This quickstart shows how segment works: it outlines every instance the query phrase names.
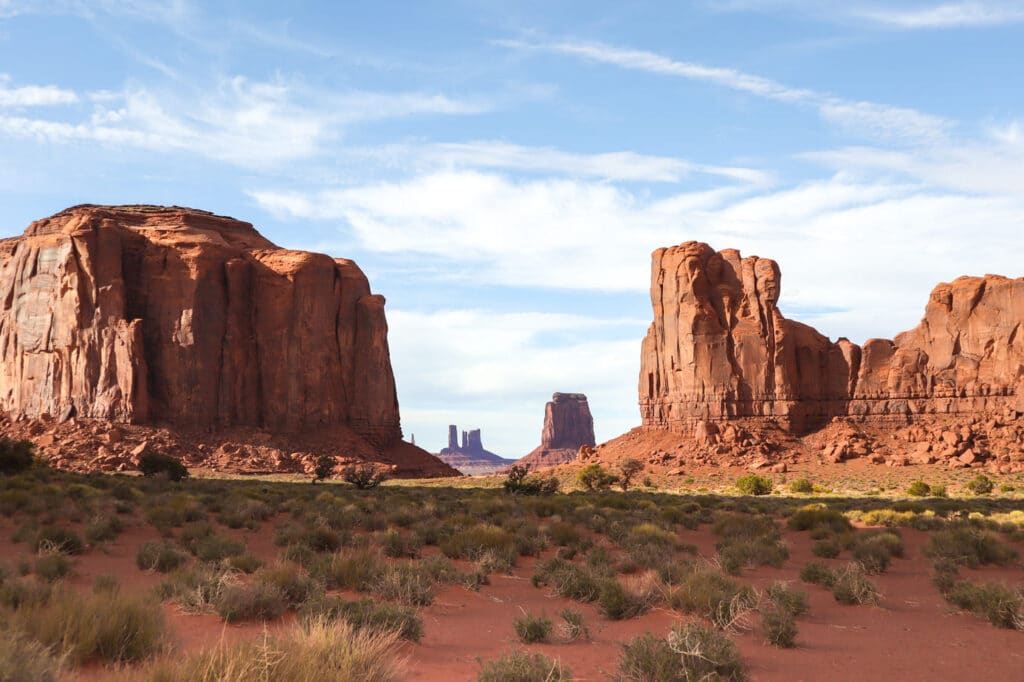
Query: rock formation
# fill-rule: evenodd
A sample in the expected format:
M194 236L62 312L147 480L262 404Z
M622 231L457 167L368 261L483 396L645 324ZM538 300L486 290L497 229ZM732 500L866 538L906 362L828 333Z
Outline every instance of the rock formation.
M593 423L586 395L579 393L561 393L555 392L545 407L545 416L540 445L519 461L520 465L529 465L531 469L562 464L575 459L581 447L593 447L595 443Z
M775 261L741 256L735 249L716 252L706 244L690 242L653 252L651 298L655 318L642 344L639 396L643 430L677 432L691 438L692 449L712 457L740 456L766 464L783 453L809 448L828 462L861 456L892 464L945 460L955 465L976 466L987 460L1015 466L1024 459L1024 428L1016 422L1024 407L1024 280L991 275L959 278L934 288L920 325L891 339L871 339L861 347L842 337L834 343L809 326L784 318L777 306L782 281ZM681 452L655 452L651 457L668 461ZM899 448L890 441L913 444Z
M398 404L389 355L383 297L371 293L366 277L352 261L276 247L249 224L198 210L150 206L77 206L30 225L21 237L0 241L0 407L15 419L81 418L209 432L238 428L263 430L272 434L347 429L379 451L401 444Z
M444 448L437 454L438 458L464 474L475 475L493 473L511 464L512 460L505 459L496 454L485 449L482 445L481 429L476 429L462 432L461 446L457 438L458 430L456 425L449 425L448 447Z

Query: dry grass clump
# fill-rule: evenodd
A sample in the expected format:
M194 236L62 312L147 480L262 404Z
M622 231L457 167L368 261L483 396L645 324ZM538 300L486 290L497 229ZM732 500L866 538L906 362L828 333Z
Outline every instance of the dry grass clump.
M28 638L18 631L0 631L0 680L7 682L56 682L62 677L63 663L62 657L53 655L51 649L34 640Z
M571 671L567 668L561 665L560 661L553 660L539 653L531 653L519 650L514 650L495 659L482 663L482 668L477 678L478 682L568 682L572 680Z
M748 678L735 644L723 634L698 623L687 623L675 626L666 638L658 638L648 633L635 638L623 645L623 654L620 660L618 680L622 682L692 682L741 682Z
M399 636L395 633L368 629L357 630L343 620L313 619L296 625L279 637L264 636L261 642L249 642L232 646L222 643L214 649L176 661L165 661L151 667L146 676L147 682L177 682L181 680L193 682L249 682L253 680L273 680L277 682L307 682L313 680L331 680L341 682L394 682L403 678L407 662L399 652Z

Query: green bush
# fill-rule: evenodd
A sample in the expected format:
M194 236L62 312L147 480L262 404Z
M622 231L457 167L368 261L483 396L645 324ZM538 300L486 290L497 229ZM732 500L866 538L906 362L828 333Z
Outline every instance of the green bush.
M559 596L582 602L593 602L600 596L602 580L608 577L605 573L596 568L580 566L558 558L550 558L538 562L531 580L535 586L550 585Z
M818 540L812 547L812 553L816 556L823 558L835 558L841 553L841 545L833 538Z
M806 564L800 571L800 578L803 582L820 585L831 589L836 579L835 572L827 566L821 562L811 561Z
M979 474L967 484L967 489L972 493L976 495L986 495L991 493L994 488L994 483L989 477L984 474Z
M700 681L739 682L748 678L735 644L721 633L697 623L688 623L675 626L665 640L649 634L642 635L623 645L623 653L619 663L620 680L631 682L696 682Z
M794 648L797 631L794 615L790 610L776 606L772 606L763 610L761 614L761 626L767 643L782 648Z
M139 471L146 477L161 475L172 481L180 481L188 477L189 473L187 469L179 460L169 456L156 453L144 453L139 457L138 466Z
M539 643L548 641L550 636L553 625L552 621L544 614L538 616L524 612L523 615L514 619L513 624L516 633L520 641L527 644Z
M787 523L789 529L799 531L826 531L834 533L844 533L850 531L852 527L850 521L840 512L829 509L823 504L805 505L789 516Z
M599 490L605 490L609 488L618 481L618 477L612 474L596 463L585 466L581 469L577 476L577 483L583 488L590 491Z
M314 621L318 619L343 620L357 630L369 629L379 631L397 633L401 638L415 642L421 641L423 631L423 622L414 608L390 603L376 603L366 597L355 602L333 595L307 600L298 611L300 621L307 622Z
M602 581L598 598L600 612L611 620L626 620L642 614L647 610L647 604L629 591L617 580L608 578Z
M325 584L328 589L348 589L358 591L369 591L384 570L380 555L375 551L367 549L356 549L321 557L310 564L309 569L312 575Z
M329 455L322 455L316 459L315 463L312 482L315 483L329 478L332 476L337 463L336 459Z
M1004 565L1017 558L1017 551L1012 547L1002 542L996 534L966 525L957 525L933 532L923 550L924 554L934 559L944 559L959 565L975 568L981 565Z
M799 494L809 494L814 492L813 485L809 479L805 478L799 478L792 481L789 486L792 493Z
M773 487L773 483L768 479L752 474L739 478L736 482L736 486L740 493L744 495L755 496L761 496L771 494Z
M519 650L514 650L498 658L482 663L482 668L477 678L478 682L568 682L572 680L571 671L558 661L553 660L539 653L531 653Z
M287 609L287 599L281 590L273 584L259 582L226 585L218 594L213 605L218 615L227 623L235 623L249 621L264 621L277 619Z
M1024 596L1019 590L1015 591L1004 585L993 583L974 583L964 581L957 584L945 595L946 599L960 608L969 611L987 619L995 627L1012 629L1024 623Z
M117 516L98 516L90 520L85 530L85 536L89 544L93 545L115 539L123 530L123 523Z
M721 573L710 569L698 569L689 574L669 595L669 602L672 607L686 613L692 613L711 618L722 612L738 597L742 599L752 596L753 592L751 588L741 585L736 581Z
M34 541L34 550L38 552L59 552L65 554L79 554L83 552L85 545L80 535L72 530L55 526L44 526L36 533Z
M531 496L544 495L551 495L558 492L561 483L554 477L528 476L529 466L512 465L503 484L503 489L510 494Z
M5 437L0 437L0 475L13 475L26 471L32 467L35 455L35 445L29 440L16 440Z
M926 483L920 480L915 480L907 488L906 493L911 496L920 497L928 496L931 492L930 486Z
M806 593L800 590L794 589L784 582L776 582L767 588L766 595L771 602L795 616L803 615L808 610L808 598Z
M903 547L901 538L895 530L863 533L856 536L852 544L853 559L869 574L880 574L886 571L893 557L903 556Z
M396 563L386 566L376 580L371 589L374 595L381 599L396 601L411 606L428 606L433 603L434 595L434 579L416 564Z
M309 599L319 597L323 591L322 585L315 580L298 566L292 563L280 561L272 565L262 568L254 576L254 582L277 589L284 598L286 605L290 607L297 607Z
M171 544L167 542L151 542L141 544L136 553L136 564L139 569L164 573L177 569L188 560L188 556L178 550Z
M47 582L54 582L71 574L73 567L73 563L67 556L57 553L45 554L36 558L33 569L36 575L41 579Z

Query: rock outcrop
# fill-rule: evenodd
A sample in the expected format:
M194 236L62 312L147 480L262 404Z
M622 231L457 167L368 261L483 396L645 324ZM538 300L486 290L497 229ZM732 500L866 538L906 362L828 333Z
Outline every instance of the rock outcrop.
M716 252L704 243L688 242L653 252L651 294L654 319L642 344L639 398L643 429L675 431L692 437L694 446L725 456L758 447L763 460L789 447L781 441L836 431L834 442L814 445L829 462L867 455L889 463L910 459L882 440L861 433L878 429L890 435L911 423L919 428L895 439L913 443L917 460L925 461L941 448L942 460L974 465L999 452L1021 451L1013 423L1024 410L1024 280L991 275L959 278L934 288L920 325L891 339L871 339L861 347L843 338L833 342L809 326L785 318L777 308L782 276L774 260L741 256L735 249ZM845 434L852 422L865 425ZM942 437L952 428L958 440Z
M555 392L545 407L545 416L540 445L519 461L520 465L528 465L532 469L566 463L574 460L582 447L593 448L595 444L593 421L586 395L579 393L561 393Z
M487 450L482 445L481 429L462 431L461 446L458 439L458 430L456 425L449 425L448 446L440 451L437 456L441 460L464 474L475 475L492 473L510 465L513 462Z
M247 223L201 211L173 206L77 206L30 225L21 237L0 241L0 407L15 419L80 418L208 432L237 428L292 433L337 429L349 430L379 451L401 445L399 410L389 355L383 297L372 294L366 277L352 261L276 247Z

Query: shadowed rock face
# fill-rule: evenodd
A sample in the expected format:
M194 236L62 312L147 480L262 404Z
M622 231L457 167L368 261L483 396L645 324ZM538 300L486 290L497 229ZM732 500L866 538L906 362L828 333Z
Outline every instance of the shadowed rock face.
M149 422L196 428L251 426L282 433L343 424L379 447L401 440L398 406L389 355L383 297L371 293L366 277L352 261L276 247L246 223L192 209L145 206L78 206L30 225L22 237L0 241L0 407L13 415L71 415L127 422Z
M519 461L519 464L528 465L532 468L562 464L573 460L582 446L594 447L595 443L593 421L586 395L579 393L556 393L546 405L541 445Z
M742 258L736 250L715 251L704 243L690 242L653 252L651 298L655 318L642 345L639 398L644 427L691 431L701 422L743 418L772 418L793 433L807 433L837 416L862 416L874 419L907 419L917 414L949 415L994 412L1018 403L1024 393L1024 338L1019 331L1024 320L1024 280L996 276L962 277L934 288L919 326L890 340L871 339L862 347L841 338L834 343L810 327L784 318L777 308L781 276L776 262L755 257Z

